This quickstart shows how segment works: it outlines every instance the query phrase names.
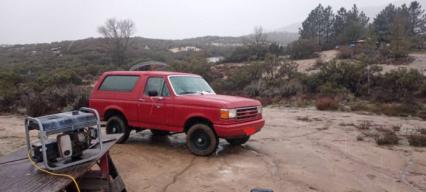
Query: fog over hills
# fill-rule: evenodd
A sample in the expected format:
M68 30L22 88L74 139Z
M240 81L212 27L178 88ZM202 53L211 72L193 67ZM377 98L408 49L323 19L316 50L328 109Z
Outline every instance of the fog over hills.
M135 36L157 39L184 39L207 36L224 36L238 37L252 32L255 26L262 26L267 32L274 31L281 28L304 20L309 12L319 4L329 5L334 8L343 7L350 7L355 3L360 7L378 6L387 4L393 0L323 0L319 1L303 0L293 1L271 0L212 0L208 1L190 0L163 0L159 1L153 0L144 0L140 1L130 0L109 0L95 1L79 0L67 1L47 0L39 1L17 0L0 0L0 23L2 23L2 30L0 30L0 44L45 43L57 41L83 39L93 37L101 37L96 28L104 23L108 18L125 19L131 19L136 25L136 31ZM298 25L289 28L279 31L298 32Z

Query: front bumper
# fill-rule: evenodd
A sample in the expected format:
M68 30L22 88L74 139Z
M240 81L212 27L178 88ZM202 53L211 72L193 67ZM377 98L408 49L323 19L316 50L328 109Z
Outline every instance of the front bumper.
M257 120L233 124L228 124L224 125L218 124L214 124L214 128L219 138L236 138L245 136L249 136L259 131L264 127L265 121L264 119L259 119Z

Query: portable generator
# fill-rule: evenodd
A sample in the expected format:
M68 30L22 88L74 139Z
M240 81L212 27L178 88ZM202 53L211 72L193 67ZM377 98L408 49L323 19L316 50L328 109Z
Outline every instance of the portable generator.
M89 108L80 108L79 110L61 113L38 117L27 117L25 121L25 129L27 150L31 152L33 160L38 163L42 163L43 167L50 170L57 170L72 166L93 160L100 156L103 148L101 137L100 122L99 114L96 110ZM34 131L32 130L38 131L38 136L39 140L37 142L31 143L30 138L30 131Z

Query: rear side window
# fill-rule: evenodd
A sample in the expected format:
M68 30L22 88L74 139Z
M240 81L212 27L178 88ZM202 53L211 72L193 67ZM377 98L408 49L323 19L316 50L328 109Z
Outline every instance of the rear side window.
M111 75L106 77L99 88L99 90L110 91L114 91L131 92L139 78L139 76L118 75Z

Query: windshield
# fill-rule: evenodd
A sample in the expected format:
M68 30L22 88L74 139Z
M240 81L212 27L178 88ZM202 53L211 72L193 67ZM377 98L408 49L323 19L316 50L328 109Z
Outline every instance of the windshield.
M174 90L177 95L194 94L215 94L213 90L209 85L203 78L196 76L173 76L171 77L170 78L170 82Z

